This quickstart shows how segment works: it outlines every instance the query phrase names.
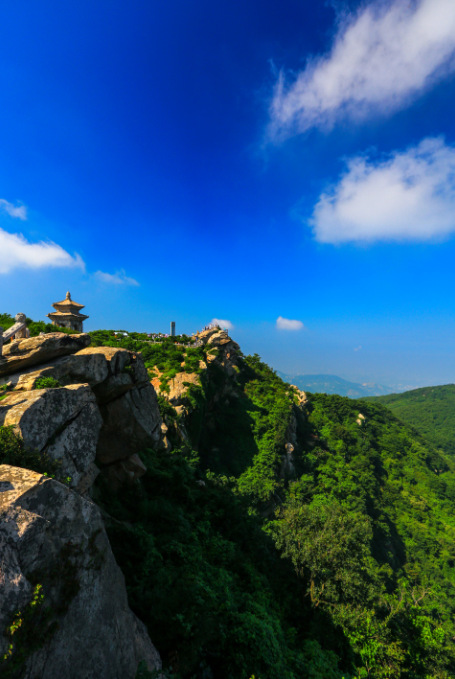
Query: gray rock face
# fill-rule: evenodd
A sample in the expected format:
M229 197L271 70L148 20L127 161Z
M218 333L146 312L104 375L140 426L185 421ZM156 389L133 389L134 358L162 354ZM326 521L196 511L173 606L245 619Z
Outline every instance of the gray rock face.
M37 647L25 659L20 679L134 679L139 662L144 660L150 670L161 668L160 659L148 636L145 628L128 607L123 577L114 559L99 511L93 503L58 482L31 471L0 464L0 546L1 562L0 595L0 656L6 653L11 640L14 650L20 650L20 631L9 640L2 632L11 624L17 611L26 612L37 586L41 586L44 599L39 605L43 614L35 620L36 630L31 630Z
M60 476L71 477L70 485L76 489L83 483L89 473L93 474L92 465L95 461L98 436L102 423L101 416L93 393L88 385L73 385L63 388L38 390L12 393L0 403L0 425L14 425L16 430L20 434L28 448L45 453L61 463Z
M101 469L112 490L120 492L124 483L132 483L147 471L137 454L142 449L162 444L164 435L155 392L150 383L141 357L124 349L87 347L89 335L52 334L28 340L20 340L9 346L0 362L0 384L7 384L9 391L0 401L0 425L11 425L22 437L27 447L60 461L59 477L69 477L72 490L58 482L31 471L5 465L0 466L0 657L8 652L9 644L20 653L21 629L10 638L4 634L18 612L39 611L39 624L31 618L33 647L28 643L19 679L134 679L139 662L144 660L150 670L160 669L160 660L143 625L129 609L123 577L113 557L99 510L85 495ZM36 389L39 378L58 380L52 388ZM37 595L38 585L45 598L32 608L30 603Z
M88 385L72 385L67 387L54 389L41 389L24 392L14 392L0 403L0 424L5 426L16 425L17 429L28 447L42 451L49 440L59 432L66 423L76 418L85 406L90 403L96 403L96 400Z
M119 398L115 399L101 407L103 423L99 439L97 457L98 461L103 464L108 464L125 459L132 454L149 447L155 447L161 439L161 427L162 423L154 388L148 383L141 387L130 391Z

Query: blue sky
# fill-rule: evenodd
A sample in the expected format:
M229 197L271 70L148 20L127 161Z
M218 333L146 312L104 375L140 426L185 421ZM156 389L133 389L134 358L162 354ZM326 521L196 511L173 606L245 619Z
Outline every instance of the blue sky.
M180 331L193 332L215 318L227 320L245 352L257 352L277 369L293 373L333 373L352 380L416 386L455 381L454 341L455 199L455 6L452 0L314 3L307 0L224 2L200 0L64 2L44 0L0 4L0 310L42 319L68 290L87 308L87 329L104 327L166 332L172 319Z

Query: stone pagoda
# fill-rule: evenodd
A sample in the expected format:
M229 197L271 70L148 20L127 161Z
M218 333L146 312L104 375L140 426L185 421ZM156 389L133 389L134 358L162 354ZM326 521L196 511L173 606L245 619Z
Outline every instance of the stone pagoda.
M83 321L90 317L79 312L84 306L73 301L71 298L70 292L67 292L65 300L58 302L51 305L57 310L47 315L54 325L71 329L79 332L83 332Z

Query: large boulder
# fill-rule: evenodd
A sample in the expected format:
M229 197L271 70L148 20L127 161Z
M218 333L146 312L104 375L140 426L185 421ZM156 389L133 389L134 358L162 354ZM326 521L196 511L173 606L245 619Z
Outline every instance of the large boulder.
M55 358L44 363L0 377L11 391L0 402L0 425L13 425L28 447L44 453L61 462L59 477L70 477L70 486L86 493L96 477L99 467L116 466L109 470L103 470L115 489L123 482L129 483L144 474L143 465L137 463L136 454L145 448L166 445L165 438L161 430L162 422L154 389L151 385L141 355L121 348L101 347L86 347L73 354ZM39 389L41 378L53 378L54 388Z
M106 380L109 374L107 361L103 355L90 347L75 354L62 357L46 363L28 368L16 373L7 375L0 379L0 383L2 382L15 391L29 391L37 388L37 382L43 378L51 378L62 384L87 383L94 386Z
M86 383L94 388L98 388L98 393L104 400L108 400L124 393L136 383L144 383L148 380L147 372L143 363L136 355L124 349L117 349L109 347L87 347L74 354L66 356L29 368L22 369L18 372L0 377L0 382L8 385L13 390L33 390L41 378L52 378L63 385L81 383ZM116 387L112 387L115 382L129 386Z
M88 346L91 340L89 335L84 333L76 335L70 335L63 333L50 333L35 337L17 340L3 346L3 355L0 359L0 376L6 375L20 371L31 366L46 363L58 357L74 353Z
M20 663L18 674L22 679L57 679L134 679L140 662L144 660L149 670L159 670L161 666L159 655L150 640L145 627L129 609L123 575L115 562L98 508L91 502L58 482L31 471L0 464L0 545L1 561L0 596L0 658L6 655L5 671L10 662ZM16 627L15 634L9 636L4 632L12 625Z
M80 384L60 388L18 392L12 392L4 399L0 401L0 425L13 426L18 434L22 437L27 448L43 453L60 462L59 476L70 478L70 486L77 488L87 485L87 478L93 480L96 475L94 466L99 432L102 424L101 416L97 405L95 396L88 385Z

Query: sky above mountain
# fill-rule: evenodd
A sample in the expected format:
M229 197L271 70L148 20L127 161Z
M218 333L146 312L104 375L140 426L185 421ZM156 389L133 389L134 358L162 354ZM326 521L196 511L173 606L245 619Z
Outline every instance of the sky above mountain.
M276 368L288 373L335 373L347 379L417 386L455 381L454 339L455 195L455 2L448 0L314 3L308 0L217 2L203 0L63 2L45 0L0 4L0 310L42 319L69 289L90 316L86 329L105 327L166 332L172 319L180 332L194 332L215 318L222 320L246 352L257 352Z

